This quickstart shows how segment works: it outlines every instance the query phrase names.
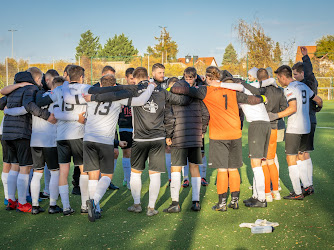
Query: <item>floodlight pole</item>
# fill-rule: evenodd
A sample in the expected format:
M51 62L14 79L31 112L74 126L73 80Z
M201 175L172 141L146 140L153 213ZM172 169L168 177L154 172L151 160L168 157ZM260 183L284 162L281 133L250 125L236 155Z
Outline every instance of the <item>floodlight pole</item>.
M12 33L12 51L11 58L15 58L13 56L13 35L15 31L19 31L18 30L17 30L12 29L7 31L13 32Z
M159 39L162 39L162 50L163 48L162 53L162 64L164 64L164 42L166 31L167 26L160 26L158 27L162 29L161 32L161 38ZM166 58L166 63L167 61L167 57ZM167 55L167 53L165 54Z

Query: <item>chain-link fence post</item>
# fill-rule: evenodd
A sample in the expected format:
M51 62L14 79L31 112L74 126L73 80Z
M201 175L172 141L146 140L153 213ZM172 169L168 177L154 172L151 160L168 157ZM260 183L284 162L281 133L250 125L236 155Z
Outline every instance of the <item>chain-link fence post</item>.
M330 91L331 95L330 96L330 100L334 99L333 98L333 88L332 90L333 84L333 76L331 76L330 83Z
M91 57L90 66L90 71L91 85L93 85L93 61L94 57Z

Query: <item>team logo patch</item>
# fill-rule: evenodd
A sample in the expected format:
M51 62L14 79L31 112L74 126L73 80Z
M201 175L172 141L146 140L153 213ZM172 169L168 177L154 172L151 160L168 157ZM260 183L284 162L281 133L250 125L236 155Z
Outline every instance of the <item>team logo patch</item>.
M292 93L288 93L287 96L288 97L292 95Z
M154 103L153 100L151 102L149 101L141 107L147 112L152 113L156 113L156 111L157 111L159 107L158 108L158 104Z

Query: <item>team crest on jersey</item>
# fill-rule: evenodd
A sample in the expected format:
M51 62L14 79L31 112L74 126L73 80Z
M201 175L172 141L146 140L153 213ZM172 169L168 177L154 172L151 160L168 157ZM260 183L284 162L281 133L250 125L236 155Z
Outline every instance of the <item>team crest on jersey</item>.
M151 113L156 113L156 111L157 111L159 107L158 108L158 104L156 104L152 99L152 101L148 101L147 103L142 106L145 111Z

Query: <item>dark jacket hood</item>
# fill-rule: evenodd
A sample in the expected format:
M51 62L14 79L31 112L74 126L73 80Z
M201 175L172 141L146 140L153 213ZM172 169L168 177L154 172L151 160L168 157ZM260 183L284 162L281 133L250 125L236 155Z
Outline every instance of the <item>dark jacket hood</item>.
M37 86L37 85L32 76L30 72L24 71L25 72L20 72L16 74L14 78L14 82L17 83L26 82L31 83Z
M181 81L177 81L173 86L174 87L190 87L189 83L184 80L179 80Z

